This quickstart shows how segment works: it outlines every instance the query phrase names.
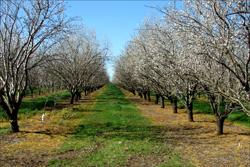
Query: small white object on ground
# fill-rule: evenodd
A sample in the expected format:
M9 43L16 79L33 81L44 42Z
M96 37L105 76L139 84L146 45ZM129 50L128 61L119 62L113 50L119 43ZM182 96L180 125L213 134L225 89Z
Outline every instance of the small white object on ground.
M45 118L45 112L42 116L42 122L44 122Z

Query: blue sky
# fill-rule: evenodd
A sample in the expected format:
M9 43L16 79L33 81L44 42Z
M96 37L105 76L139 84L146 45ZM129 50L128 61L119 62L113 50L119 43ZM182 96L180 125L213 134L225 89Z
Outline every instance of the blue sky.
M98 35L103 35L108 37L112 44L112 48L111 49L114 56L116 56L120 54L126 42L130 40L138 23L142 23L143 19L147 16L151 16L152 13L161 14L154 9L146 7L144 6L158 6L162 7L165 4L169 3L169 1L66 1L70 7L66 11L66 15L71 16L81 16L81 21L85 27L94 27ZM108 72L112 78L113 73L112 62L107 65Z

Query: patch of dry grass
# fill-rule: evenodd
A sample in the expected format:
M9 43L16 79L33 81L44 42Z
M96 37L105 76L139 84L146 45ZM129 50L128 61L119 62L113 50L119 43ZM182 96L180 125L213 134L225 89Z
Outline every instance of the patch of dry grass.
M129 99L133 102L137 104L138 108L141 110L143 115L150 118L154 126L158 126L162 127L162 133L165 133L166 137L166 142L173 143L173 149L177 151L183 158L189 160L193 166L250 166L250 128L239 124L230 122L226 119L224 126L224 134L219 136L217 134L217 125L215 117L213 115L201 114L194 114L194 118L195 122L189 122L185 109L179 109L177 114L172 114L172 106L167 102L164 109L160 108L160 105L155 105L143 99L138 96L133 96L132 93L123 90L123 94L128 94L130 95ZM155 99L151 99L152 101Z
M20 133L13 133L9 132L1 136L0 145L0 153L1 151L0 161L0 166L5 164L1 163L8 160L13 161L21 157L38 156L50 154L56 151L63 142L70 137L72 132L75 128L81 121L83 116L86 115L93 105L97 102L96 97L102 93L105 88L101 88L75 103L74 105L70 105L69 100L61 101L58 105L59 110L47 112L46 113L45 121L43 123L41 119L42 115L36 115L29 119L25 119L18 122L20 126ZM82 113L78 118L71 119L67 119L61 116L63 112L67 111L72 112L71 115L77 113ZM7 122L1 122L0 127L8 126L10 124Z

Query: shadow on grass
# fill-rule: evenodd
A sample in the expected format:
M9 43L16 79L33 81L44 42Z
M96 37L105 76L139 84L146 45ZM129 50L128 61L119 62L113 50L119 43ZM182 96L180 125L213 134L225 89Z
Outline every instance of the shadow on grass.
M28 131L20 131L20 133L36 134L42 134L50 136L53 135L58 135L67 137L68 135L72 135L72 133L67 133L57 132L43 131L36 131L32 132Z
M19 113L23 113L24 114L29 112L33 110L40 110L44 108L46 102L46 106L50 107L54 105L54 101L52 97L44 96L46 97L42 97L35 99L33 99L22 101L20 108ZM61 99L60 100L60 101L70 98L70 92L68 91L63 94Z
M206 122L210 123L214 123L218 121L214 120L204 120L202 121L194 121L192 122L202 123Z
M110 122L101 124L95 123L83 125L78 126L74 133L74 137L81 140L84 140L90 137L94 140L96 137L111 140L118 140L125 141L123 140L132 141L150 141L150 142L166 144L166 143L171 144L177 146L185 144L215 144L212 142L207 142L209 141L218 139L216 135L212 136L201 137L197 138L197 131L193 131L199 129L195 128L188 128L184 129L176 128L171 127L171 128L160 126L127 126L120 124L114 124ZM213 133L213 131L207 133ZM247 135L246 133L241 135ZM171 134L170 136L169 131Z
M108 139L122 138L128 140L142 140L146 139L155 140L156 138L160 138L160 136L164 136L164 133L163 135L161 130L160 133L155 133L162 127L158 127L148 126L149 127L141 126L127 126L120 124L114 124L111 122L107 122L102 124L100 123L82 124L78 126L74 133L76 138L82 139L90 137L96 138L94 137L100 137Z

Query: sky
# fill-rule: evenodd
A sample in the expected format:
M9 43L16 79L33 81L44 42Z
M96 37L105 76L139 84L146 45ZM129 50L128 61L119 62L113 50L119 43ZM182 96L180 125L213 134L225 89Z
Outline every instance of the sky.
M87 1L81 0L75 1L67 0L68 7L65 14L71 17L78 16L82 19L77 23L82 23L86 27L94 27L94 28L98 35L106 36L110 41L112 45L111 50L114 56L119 56L127 41L131 40L131 36L136 32L137 24L143 22L143 20L146 16L150 16L154 13L157 15L161 14L154 9L145 6L159 6L161 7L165 4L169 3L169 1L117 1L113 0L109 1L97 1L99 0L91 1ZM106 66L108 72L111 80L114 72L113 63L109 62Z

